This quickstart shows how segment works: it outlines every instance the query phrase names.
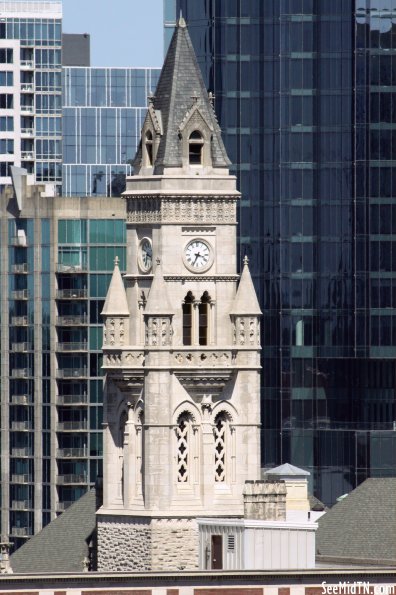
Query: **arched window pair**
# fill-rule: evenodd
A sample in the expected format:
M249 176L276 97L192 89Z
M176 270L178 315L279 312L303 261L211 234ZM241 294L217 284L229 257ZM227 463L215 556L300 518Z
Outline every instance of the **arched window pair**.
M183 345L187 345L198 344L204 346L209 344L210 308L211 298L206 290L197 304L193 295L192 292L188 292L182 305L183 321ZM197 307L197 312L198 316L194 315Z
M194 130L190 135L188 140L189 165L203 165L203 152L204 142L202 134L198 130ZM145 144L147 164L148 166L152 166L154 161L153 146L153 136L151 131L147 130L145 134Z
M230 482L230 466L231 452L230 419L228 415L224 412L220 412L216 417L214 423L214 482L219 483ZM192 430L193 422L192 414L185 412L179 416L176 429L177 447L177 483L189 483L191 480L191 471L193 455L193 434Z

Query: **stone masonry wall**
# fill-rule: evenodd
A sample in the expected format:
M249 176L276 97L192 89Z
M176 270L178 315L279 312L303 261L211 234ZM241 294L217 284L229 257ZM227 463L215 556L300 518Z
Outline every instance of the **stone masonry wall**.
M198 525L195 519L153 519L152 524L152 571L169 570L191 570L198 569L199 565L199 538Z
M128 518L105 516L107 517L99 517L97 526L98 534L98 571L151 571L151 531L149 519Z

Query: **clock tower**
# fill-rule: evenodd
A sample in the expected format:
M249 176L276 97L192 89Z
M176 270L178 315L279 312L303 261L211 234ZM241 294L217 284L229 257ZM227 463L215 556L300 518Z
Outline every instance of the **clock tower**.
M243 519L245 481L260 479L260 311L246 259L241 277L237 274L236 234L236 208L239 197L212 104L213 99L205 88L184 20L179 19L154 97L150 97L139 148L134 163L135 175L127 179L127 272L123 280L116 262L103 313L105 329L103 346L105 381L104 423L104 483L103 506L98 512L98 570L160 570L195 569L199 568L200 536L198 519Z

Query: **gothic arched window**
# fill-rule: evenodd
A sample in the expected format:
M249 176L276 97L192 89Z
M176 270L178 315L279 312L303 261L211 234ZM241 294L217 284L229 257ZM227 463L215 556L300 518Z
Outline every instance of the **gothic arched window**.
M202 296L202 297L198 307L199 311L199 345L208 345L209 341L209 328L210 304L211 298L206 290Z
M189 292L186 296L182 307L183 321L183 345L192 345L193 317L193 310L194 298L193 293Z
M201 133L197 129L190 134L189 139L189 161L190 165L201 165L202 163L203 151L204 141Z
M177 447L177 483L188 483L190 480L191 452L191 445L192 435L191 437L192 416L188 412L184 412L179 416L176 429Z
M229 420L227 414L221 411L216 417L214 427L215 451L215 482L225 482L227 478L227 446L228 448L227 439Z
M147 164L151 166L152 164L153 166L153 139L152 134L150 130L148 130L145 135L145 144L147 159Z

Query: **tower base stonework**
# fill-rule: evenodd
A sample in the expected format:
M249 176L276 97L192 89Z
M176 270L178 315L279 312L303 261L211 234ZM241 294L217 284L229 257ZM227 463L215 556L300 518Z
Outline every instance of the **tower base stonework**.
M125 516L102 515L97 519L97 537L98 541L97 562L97 571L129 571L133 570L142 571L151 571L151 536L150 519Z
M124 517L109 515L103 515L98 518L97 528L98 538L98 571L130 571L195 570L199 568L199 538L198 525L195 519L172 518Z

